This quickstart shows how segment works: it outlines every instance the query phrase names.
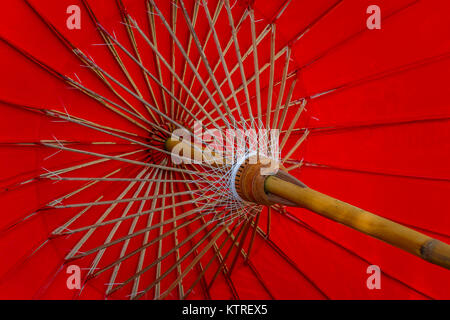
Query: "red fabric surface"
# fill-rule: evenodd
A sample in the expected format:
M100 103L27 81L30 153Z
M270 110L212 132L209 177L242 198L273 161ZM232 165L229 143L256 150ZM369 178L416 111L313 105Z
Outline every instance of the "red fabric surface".
M269 1L256 0L254 4L257 33L261 32L268 22L277 21L276 49L291 44L290 73L296 71L297 83L292 100L306 98L308 103L295 128L310 129L310 135L291 158L306 163L291 173L314 189L403 224L448 243L450 239L450 93L447 82L450 66L450 24L447 14L450 10L449 1L378 0L382 15L382 30L368 30L366 8L374 2L365 0ZM117 103L122 103L50 30L25 1L4 0L1 9L0 80L0 298L102 299L112 270L89 281L81 294L67 289L64 257L83 234L53 240L34 253L52 231L76 214L76 209L38 211L47 203L82 186L85 182L56 183L44 179L21 185L42 173L92 160L90 156L65 152L52 157L56 150L41 146L19 146L12 143L58 139L77 142L112 141L118 145L84 146L82 150L117 155L141 149L112 136L74 124L59 122L22 106L63 112L145 137L147 133L73 88L20 54L16 47L65 76L82 79L83 84ZM287 208L289 215L273 212L269 239L257 232L249 261L239 257L229 280L221 272L207 295L199 283L189 295L190 299L230 299L237 293L239 299L450 299L450 272L370 237L299 208ZM121 82L130 85L109 51L98 43L103 41L80 0L31 0L30 4L75 46L91 56ZM88 1L101 24L132 50L115 1ZM114 200L128 184L97 184L90 192L77 194L71 199L74 203L94 201L100 195ZM145 1L123 0L127 10L149 35ZM146 100L151 100L142 71L122 52L121 57ZM76 171L69 176L104 176L120 167L118 163L109 162ZM68 30L66 8L73 3L82 7L82 30ZM369 290L366 285L368 265L379 265L382 271L382 290ZM168 60L171 56L171 39L158 20L158 47ZM157 73L151 50L141 37L136 37L142 58L151 73ZM225 47L231 34L224 8L216 27ZM112 229L111 225L96 231L87 246L101 245ZM270 34L258 48L260 64L266 63L270 56ZM196 29L201 39L205 38L209 26L201 7ZM131 165L124 167L117 177L135 177L142 169ZM95 223L102 209L94 208L92 214L77 222L78 226ZM146 112L144 105L120 88L114 86L140 112ZM244 53L251 44L250 32L240 32L239 40ZM211 38L204 52L215 63L219 57ZM233 9L234 20L238 22L247 2L238 0ZM137 255L123 263L122 268L133 274L138 260ZM105 251L104 261L113 261L120 252L120 246ZM188 289L201 271L195 268L183 280ZM170 19L170 1L156 1L166 18ZM188 39L188 28L181 21L176 30L180 39ZM147 249L144 266L157 258L156 247ZM156 271L152 270L142 276L140 285L152 283ZM288 140L286 150L293 146L305 130L299 130ZM189 230L181 229L178 238L183 239L202 224L194 223ZM275 80L280 82L284 60L276 62ZM246 74L253 75L253 58L251 54L245 62ZM232 46L226 62L233 67L238 61ZM184 57L176 50L176 70L181 73ZM215 259L204 278L211 279L219 265ZM117 237L126 235L131 223L128 219L118 231ZM266 230L268 212L264 209L259 222L261 229ZM142 241L142 235L130 241L130 250L138 249ZM166 288L177 278L173 271L160 285ZM126 205L121 203L109 218L119 218ZM173 255L161 264L165 271L176 261ZM171 236L163 245L163 253L175 246ZM284 130L289 126L297 109L288 112ZM110 298L127 299L129 292L119 291ZM94 257L80 259L77 263L88 267ZM267 99L267 86L262 86L263 109ZM181 250L181 256L192 247L199 236ZM208 80L207 69L202 64L198 72ZM129 158L142 161L147 154L141 153ZM24 223L15 224L34 212L39 212ZM226 74L219 68L216 75L222 82ZM164 82L170 84L170 72L163 72ZM279 19L273 20L288 1L288 5ZM178 215L193 208L189 206L177 209ZM206 265L213 254L209 251L202 261ZM212 15L217 1L208 0ZM191 15L194 1L185 1ZM141 220L135 230L143 229L147 221ZM125 272L117 277L117 283L127 279ZM192 255L181 264L185 268L193 259ZM195 62L199 54L193 48L191 58ZM269 79L267 70L261 77L263 84ZM198 94L201 88L197 81L192 90ZM256 114L256 100L252 95L252 109ZM250 31L248 18L241 28ZM160 230L153 230L149 238L157 237ZM274 91L273 104L279 95L277 86ZM232 77L239 84L239 69ZM175 289L168 299L178 299ZM210 103L207 110L218 117ZM239 92L239 100L245 101L244 92ZM153 290L143 297L153 299ZM126 197L131 197L137 188L137 184ZM227 87L223 92L227 97L231 92ZM204 102L209 99L203 94L200 100ZM293 78L289 78L285 96ZM186 78L191 79L192 73L189 69ZM249 87L251 92L255 90L253 82ZM163 103L156 89L158 102ZM243 114L248 116L244 103Z

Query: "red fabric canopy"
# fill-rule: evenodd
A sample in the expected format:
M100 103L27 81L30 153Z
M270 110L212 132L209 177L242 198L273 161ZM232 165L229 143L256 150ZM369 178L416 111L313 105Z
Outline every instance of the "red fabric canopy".
M193 262L193 266L176 288L172 288L165 298L180 299L192 287L187 299L450 299L450 272L385 243L300 208L271 209L270 218L266 207L255 221L260 230L235 222L228 231L239 240L231 247L231 240L221 247L228 234L204 228L182 246L135 280L109 295L107 291L112 279L119 285L135 274L141 258L144 268L204 227L202 220L195 221L121 263L115 278L113 269L86 278L99 252L66 261L67 255L90 230L57 236L51 233L78 215L84 208L56 208L52 202L63 197L62 204L114 201L124 192L123 199L143 197L147 190L150 195L187 192L189 182L145 184L141 181L57 181L61 177L185 179L180 173L157 171L131 163L109 160L61 173L57 171L95 161L103 158L59 148L70 148L134 160L151 163L157 155L122 138L50 115L47 111L84 120L105 130L146 143L153 141L144 121L139 126L100 102L67 82L66 76L130 111L130 106L154 123L142 101L109 79L111 88L72 52L77 47L122 84L150 103L161 106L172 101L153 80L148 81L156 96L151 95L144 71L115 44L128 77L106 45L99 24L137 57L123 19L129 14L153 42L148 10L145 0L27 0L2 0L0 59L0 206L0 297L4 299L104 299L129 299L135 286L144 299L153 299L169 288ZM257 46L260 68L270 62L271 32L266 26L276 25L275 53L281 52L274 65L274 88L272 102L273 111L280 94L283 107L291 84L296 81L283 129L287 131L299 108L297 101L307 101L282 154L283 158L307 130L310 134L289 159L288 165L304 164L289 172L314 189L417 230L445 242L450 243L450 106L450 93L446 79L450 70L450 4L443 0L420 1L414 0L319 0L235 1L231 9L236 26L244 14L237 36L242 55L252 46L251 20L246 11L254 9L256 36L269 30ZM203 89L182 54L159 17L153 10L158 50L214 118L219 116ZM154 214L153 226L197 207L187 193L173 198L118 203L104 221L121 218L131 202L128 215L136 213L141 204L145 210L183 202L188 204ZM131 28L142 64L190 108L195 104L162 63L160 77L153 50L135 28ZM204 49L205 56L213 67L221 61L203 6L199 3L195 30ZM176 36L187 51L189 32L180 1L155 1L168 23L173 26L172 11L176 8ZM217 1L206 2L211 16L220 8L215 26L223 50L232 37L226 8ZM77 252L84 253L105 243L116 224L97 227ZM94 206L70 225L69 231L97 223L110 205ZM176 227L172 223L131 238L125 253L140 249L146 237L149 242ZM108 247L95 265L98 271L119 259L124 241ZM72 290L67 287L68 265L81 266L83 290ZM260 74L262 113L266 115L271 69L267 67ZM367 29L367 6L374 4L381 8L381 30ZM81 30L67 28L69 5L81 7ZM377 265L381 270L381 289L368 289L368 266ZM116 229L110 241L128 236L134 220L128 218ZM214 72L226 98L232 94L221 64ZM248 83L253 117L257 115L257 98L255 80ZM252 51L242 62L247 79L255 74ZM230 69L239 64L233 43L224 57ZM291 50L284 91L280 91L286 60L285 47ZM244 89L238 92L244 118L249 117ZM188 57L195 63L201 58L193 40ZM239 66L231 77L236 89L243 84ZM184 5L190 18L194 15L195 0L185 0ZM134 232L147 228L147 217L136 220ZM204 63L199 64L198 72L206 82L210 77ZM206 85L220 103L212 80ZM147 291L142 291L167 272L167 276ZM220 270L221 262L214 250L220 250L225 267ZM218 235L217 247L207 246ZM176 261L193 250L178 266ZM177 226L187 222L188 218L177 221Z

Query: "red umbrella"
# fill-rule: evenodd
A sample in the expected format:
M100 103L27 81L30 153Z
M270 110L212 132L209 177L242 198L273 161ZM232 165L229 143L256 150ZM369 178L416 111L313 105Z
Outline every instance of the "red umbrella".
M246 190L244 164L253 149L231 157L238 162L228 165L174 163L167 143L172 131L186 127L188 135L198 138L193 125L200 119L204 129L260 129L280 129L280 159L286 173L277 174L300 188L308 186L445 243L450 243L449 199L449 112L445 76L449 69L450 30L446 12L450 7L446 1L380 0L375 3L363 0L203 1L173 0L57 1L11 0L2 3L0 100L1 106L1 156L0 298L103 299L449 299L450 271L358 231L299 207L290 198L261 205L256 189ZM417 254L428 258L426 249ZM371 26L380 21L380 30Z

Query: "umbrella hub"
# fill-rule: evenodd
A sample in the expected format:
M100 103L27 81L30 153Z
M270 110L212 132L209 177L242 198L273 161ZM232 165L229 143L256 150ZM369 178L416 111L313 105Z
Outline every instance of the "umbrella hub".
M288 200L266 191L265 184L266 178L269 176L274 176L284 181L292 183L301 187L306 187L306 185L288 173L286 169L282 166L275 172L269 175L264 174L266 169L268 168L268 164L260 161L256 163L250 163L249 159L246 159L239 167L233 181L236 192L243 200L262 205L266 205L270 206L276 204L296 207L298 205Z
M158 124L158 126L151 129L149 133L149 138L147 139L147 143L155 148L147 150L150 155L149 162L156 164L161 163L166 159L169 163L171 158L169 154L166 153L162 150L167 150L165 143L169 140L173 132L176 128L174 124L166 122L167 123Z
M228 172L223 178L228 180L226 193L236 201L270 206L276 204L297 207L298 204L266 191L265 182L268 176L272 176L301 187L306 188L306 185L288 173L285 167L278 162L270 158L260 155L256 152L251 152L242 156L234 162L230 169L224 168L228 166L226 161L212 162L213 167L224 167L222 171L218 170L217 172ZM189 151L192 147L190 144L169 137L164 144L167 151L172 151L180 144ZM194 152L189 152L185 153L181 152L185 157L188 153L190 157L194 157Z

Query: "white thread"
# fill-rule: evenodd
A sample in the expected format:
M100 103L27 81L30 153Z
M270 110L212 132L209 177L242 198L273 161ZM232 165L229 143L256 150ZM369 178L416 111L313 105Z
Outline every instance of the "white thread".
M237 192L235 184L236 180L236 177L237 173L244 162L251 157L257 154L258 153L254 152L253 153L246 155L248 156L243 157L237 161L237 162L233 167L231 174L230 184L230 188L234 198L241 201L244 201L239 195Z

